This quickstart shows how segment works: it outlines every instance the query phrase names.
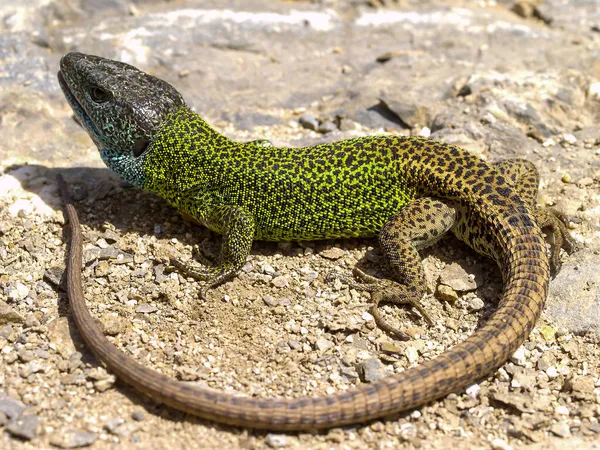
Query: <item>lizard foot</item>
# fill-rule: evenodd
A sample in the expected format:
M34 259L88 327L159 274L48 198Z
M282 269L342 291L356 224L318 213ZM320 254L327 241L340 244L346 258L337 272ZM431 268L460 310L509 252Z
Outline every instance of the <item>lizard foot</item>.
M218 265L218 258L215 256L213 251L209 248L203 242L202 245L195 244L192 248L192 255L201 265L209 267Z
M566 215L552 208L536 208L535 213L536 219L540 227L549 231L553 241L550 258L551 271L553 275L557 274L561 267L560 256L560 250L563 249L569 254L573 252L577 249L577 242L571 237L567 228L568 220Z
M208 290L220 284L235 275L238 269L211 264L209 259L203 256L200 259L210 264L196 263L193 265L178 258L170 258L170 266L166 266L168 271L176 271L200 281L206 282L201 289L199 294L201 299L205 301Z
M352 274L362 282L358 282L351 278L342 276L338 278L344 281L351 287L359 290L363 290L371 293L373 302L370 312L379 328L401 340L409 340L411 337L404 332L390 325L383 317L379 309L379 302L386 302L393 303L397 305L409 305L420 313L430 326L435 324L420 302L422 296L417 295L407 286L391 280L377 278L367 274L355 267Z

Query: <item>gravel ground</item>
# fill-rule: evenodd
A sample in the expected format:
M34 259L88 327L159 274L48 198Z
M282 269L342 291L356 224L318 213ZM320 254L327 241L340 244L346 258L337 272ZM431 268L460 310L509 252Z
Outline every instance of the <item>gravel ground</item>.
M492 448L600 448L600 127L600 5L584 1L446 1L290 1L104 2L23 1L18 5L0 4L0 127L0 414L0 448L292 448ZM60 55L72 49L127 61L174 84L194 108L222 133L239 140L268 139L277 144L303 145L377 133L420 134L460 145L490 161L522 156L535 162L542 175L539 203L555 207L571 216L571 232L581 248L573 255L563 254L563 269L552 282L546 313L526 342L500 370L465 390L423 407L368 424L311 433L272 434L226 427L203 421L155 403L116 380L85 347L70 317L62 279L66 250L63 217L54 178L60 172L71 183L84 231L84 284L89 307L113 343L145 365L177 379L219 390L260 397L326 394L373 381L428 360L468 337L494 311L503 280L495 265L450 237L423 253L430 291L423 303L436 323L430 328L416 311L385 306L386 317L413 338L400 342L379 331L369 313L370 295L350 288L343 281L327 282L328 274L350 275L355 265L377 276L387 276L376 241L364 239L296 243L256 243L239 277L211 291L206 301L199 300L199 283L164 270L169 257L191 258L191 247L198 243L208 255L217 249L221 237L185 221L161 199L124 185L104 167L85 132L75 123L54 79Z

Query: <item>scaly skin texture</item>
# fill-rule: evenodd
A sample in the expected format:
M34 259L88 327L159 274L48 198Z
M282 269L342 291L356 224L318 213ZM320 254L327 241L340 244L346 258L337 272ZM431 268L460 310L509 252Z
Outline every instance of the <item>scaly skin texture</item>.
M173 87L126 64L72 52L62 57L59 81L77 117L97 145L104 162L128 181L161 196L183 213L224 236L219 262L186 269L180 261L175 263L190 274L206 281L207 288L235 275L246 260L253 240L302 240L377 235L395 280L377 281L359 272L363 287L373 293L375 319L386 331L404 336L384 322L376 307L381 300L416 305L425 292L425 277L417 251L435 242L448 230L481 254L491 257L499 264L506 284L497 310L487 323L465 341L435 359L382 380L330 396L293 399L261 399L232 396L181 383L146 369L114 347L94 324L78 291L68 291L78 326L89 345L116 374L141 391L169 405L207 419L247 427L287 430L323 428L360 422L412 408L467 386L504 363L530 333L543 307L546 298L551 266L558 267L560 246L572 247L571 239L557 214L534 206L539 176L532 164L522 160L506 161L492 166L454 145L416 137L374 136L297 149L272 147L267 141L237 143L216 132L185 104ZM540 227L550 227L556 243L549 261ZM75 284L80 273L76 254L69 263L76 271L69 279Z

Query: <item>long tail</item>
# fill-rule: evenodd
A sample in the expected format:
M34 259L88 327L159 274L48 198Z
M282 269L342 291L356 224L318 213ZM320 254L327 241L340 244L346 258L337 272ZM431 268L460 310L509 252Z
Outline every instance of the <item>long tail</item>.
M59 181L71 228L70 251L67 270L69 299L76 324L84 339L97 356L120 378L136 389L165 404L212 421L252 428L276 430L301 430L334 427L366 421L416 407L467 386L503 364L528 336L540 314L546 297L549 278L549 267L544 241L540 231L526 211L492 219L493 233L502 244L503 256L501 267L505 275L505 288L498 308L488 322L460 344L434 359L415 367L372 384L367 384L330 396L289 399L257 399L220 393L174 380L144 367L128 356L107 340L86 307L81 284L81 233L76 212L71 202L62 177Z

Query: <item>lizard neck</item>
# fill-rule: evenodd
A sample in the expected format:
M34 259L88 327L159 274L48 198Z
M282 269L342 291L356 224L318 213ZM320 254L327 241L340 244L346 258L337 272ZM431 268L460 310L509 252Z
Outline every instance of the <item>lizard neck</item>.
M222 135L210 127L198 114L186 107L182 107L166 118L149 146L143 168L144 178L144 188L157 193L173 204L187 191L217 184L224 174L219 169L219 161L225 159L233 152L240 149L243 144L238 143Z
M172 191L172 186L176 185L179 192L186 190L201 182L205 177L197 169L208 166L199 163L201 159L216 158L215 152L231 148L239 144L230 140L211 128L200 116L185 106L166 117L147 149L142 155L135 156L133 152L109 147L104 144L99 145L100 149L100 156L106 165L123 179L132 185L164 195L167 190Z
M139 187L144 187L146 180L143 168L146 157L145 154L137 157L131 152L127 152L123 153L107 147L102 147L100 150L100 155L105 164L116 173L124 180L133 185Z

